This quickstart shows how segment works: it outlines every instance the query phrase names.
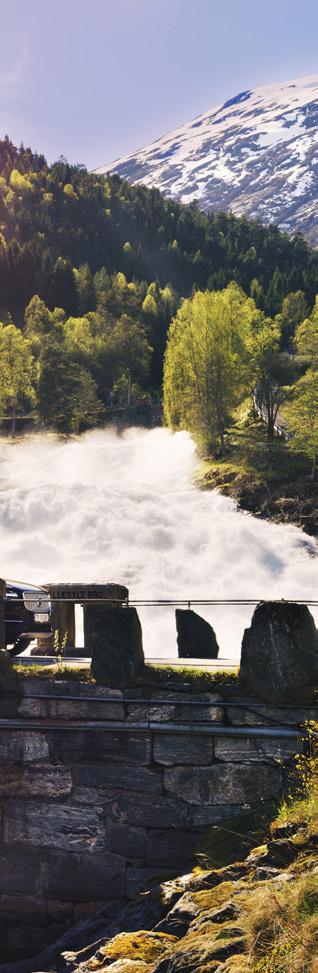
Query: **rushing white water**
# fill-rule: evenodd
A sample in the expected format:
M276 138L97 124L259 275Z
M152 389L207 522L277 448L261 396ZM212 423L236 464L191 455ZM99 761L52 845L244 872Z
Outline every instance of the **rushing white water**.
M296 528L270 524L237 511L235 503L215 492L199 492L193 485L193 473L197 461L192 440L185 432L173 435L164 429L146 430L133 429L120 436L108 429L90 432L76 439L63 441L54 436L25 437L13 444L3 440L0 451L1 471L0 500L1 576L38 583L65 581L114 581L128 584L131 599L154 598L188 599L225 598L316 598L318 594L318 562L315 542ZM170 608L142 609L145 651L147 656L170 657L176 654L174 611ZM214 625L223 656L233 657L238 655L242 632L251 615L251 608L216 608L196 609Z

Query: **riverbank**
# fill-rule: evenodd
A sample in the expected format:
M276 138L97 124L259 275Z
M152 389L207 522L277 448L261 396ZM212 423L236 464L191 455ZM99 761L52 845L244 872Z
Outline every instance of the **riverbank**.
M255 516L277 523L295 524L311 536L318 536L318 481L312 481L310 474L310 466L306 459L293 451L291 444L278 437L270 444L267 439L265 426L250 408L250 403L246 402L238 411L236 419L227 434L224 457L218 459L210 458L203 460L196 475L196 484L200 489L209 490L217 489L225 495L234 499L240 508L251 513Z

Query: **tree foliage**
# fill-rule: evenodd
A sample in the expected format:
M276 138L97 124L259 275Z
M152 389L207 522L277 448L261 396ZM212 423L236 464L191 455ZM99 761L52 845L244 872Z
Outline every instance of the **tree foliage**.
M274 226L264 227L258 222L222 213L201 213L194 203L187 207L162 196L158 190L130 184L115 176L89 174L83 166L70 166L63 157L49 167L44 157L23 146L17 149L7 137L0 143L0 311L6 326L19 323L24 343L19 346L32 366L31 382L17 399L16 409L26 409L31 404L43 422L71 426L71 404L85 387L90 404L85 417L81 406L79 426L91 420L94 401L98 418L113 396L128 385L141 393L162 389L164 355L170 323L174 320L166 363L168 376L171 347L175 341L175 354L180 356L180 374L175 374L176 389L194 363L186 364L180 333L185 325L184 349L187 341L198 362L205 359L212 362L205 391L196 377L202 409L204 435L222 440L227 413L240 396L247 379L247 358L252 354L245 329L248 315L250 332L255 334L259 314L275 316L281 344L274 352L281 365L280 348L290 350L296 330L299 351L303 341L300 329L313 330L316 311L311 311L317 290L318 252L310 249L299 234L291 239ZM199 425L198 403L178 405L166 390L166 409L170 422L184 425L191 413L194 424ZM202 332L201 309L211 323L208 335ZM10 408L8 399L1 398L2 415ZM230 305L236 309L230 326ZM302 356L312 354L303 345ZM193 313L193 327L188 325Z
M252 369L255 386L256 401L264 408L267 419L267 430L269 438L273 438L275 425L279 409L288 394L288 388L295 379L295 366L288 354L281 352L281 332L277 320L263 319L253 335L250 345L252 360Z
M11 418L11 431L14 436L17 412L26 405L30 406L35 400L34 382L34 366L30 343L24 338L19 329L12 324L6 325L0 323L0 408L2 415L7 413Z
M164 383L164 404L166 421L172 428L187 429L194 433L197 439L207 448L214 448L218 442L223 447L224 433L230 412L248 389L250 378L248 346L252 325L257 313L254 301L246 296L237 285L231 284L221 292L211 292L197 293L190 299L183 302L171 326L165 360Z
M313 369L318 369L318 298L316 297L315 304L310 318L304 320L297 328L295 338L295 345L297 352L306 358Z
M277 314L287 293L302 291L307 305L312 306L317 287L318 252L310 249L300 234L291 239L274 226L263 227L260 222L221 213L201 213L195 204L185 206L162 196L158 190L124 182L116 175L106 177L87 172L83 166L71 166L63 158L49 167L43 157L22 146L18 149L6 138L0 144L0 218L3 243L0 253L0 304L5 302L13 315L38 292L49 307L62 306L68 314L93 310L91 282L88 276L83 307L83 281L78 280L78 269L85 266L92 276L104 267L108 275L122 273L130 280L156 281L163 289L169 281L181 296L189 296L193 288L219 290L235 279L268 315Z
M312 478L315 478L317 464L318 448L318 371L310 368L306 373L294 386L292 402L290 406L288 417L290 427L293 436L292 443L293 449L300 451L310 459L311 465Z

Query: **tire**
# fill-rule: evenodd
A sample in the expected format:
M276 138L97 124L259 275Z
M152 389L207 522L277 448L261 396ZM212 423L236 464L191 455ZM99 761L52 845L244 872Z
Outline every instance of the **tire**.
M8 650L12 656L17 656L27 649L30 644L31 640L26 637L24 638L22 637L17 639L13 646Z

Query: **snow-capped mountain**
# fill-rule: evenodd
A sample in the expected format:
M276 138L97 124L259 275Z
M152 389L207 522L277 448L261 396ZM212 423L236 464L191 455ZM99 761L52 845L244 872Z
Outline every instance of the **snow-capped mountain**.
M301 230L312 244L318 244L318 75L282 84L270 85L243 92L133 154L100 168L97 172L115 172L131 181L157 187L167 195L184 202L196 200L201 209L219 209L278 224L281 229L293 233Z

